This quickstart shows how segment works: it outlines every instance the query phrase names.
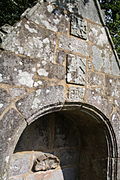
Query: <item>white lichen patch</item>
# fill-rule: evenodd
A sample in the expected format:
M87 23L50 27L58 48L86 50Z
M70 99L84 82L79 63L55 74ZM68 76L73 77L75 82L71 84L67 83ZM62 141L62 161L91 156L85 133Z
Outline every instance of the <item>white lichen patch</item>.
M112 79L110 79L109 82L112 83Z
M41 92L41 89L38 89L36 92L36 96L39 96Z
M22 65L24 64L20 61L19 64Z
M8 155L5 159L5 160L7 164L9 160L9 156Z
M37 33L37 30L33 28L30 28L28 24L25 24L25 28L31 33Z
M48 5L47 8L48 12L50 12L50 14L53 10L53 9L52 5Z
M0 74L0 82L2 82L3 81L2 74Z
M44 38L46 39L43 39L43 43L50 43L50 42L48 38Z
M2 102L1 104L0 102L0 108L4 107L3 106Z
M40 81L34 82L34 87L39 87L37 86L42 85L42 81L38 80Z
M59 25L60 19L53 19L53 22L57 25L58 23Z
M23 72L19 71L19 73L17 77L17 78L19 85L24 85L29 87L33 87L33 84L34 82L32 78L33 78L33 74L29 73L25 71Z
M36 72L36 68L34 66L32 69L32 72Z
M31 108L34 109L38 108L40 103L41 102L39 98L35 97L37 98L34 98L33 103Z
M67 78L68 82L72 81L71 73L67 73Z
M39 71L37 71L40 76L48 76L48 73L45 69L41 68L39 69L37 70Z
M38 62L37 67L40 67L40 64Z
M46 94L50 93L50 90L48 88L46 91Z
M45 65L48 63L46 61L42 61L42 64Z

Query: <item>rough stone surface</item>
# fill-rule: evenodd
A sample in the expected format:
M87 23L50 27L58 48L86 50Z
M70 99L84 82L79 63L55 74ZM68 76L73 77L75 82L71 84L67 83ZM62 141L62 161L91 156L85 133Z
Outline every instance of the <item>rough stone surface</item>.
M20 116L16 110L12 109L6 113L0 121L0 153L0 173L1 171L0 178L2 178L3 177L7 179L6 168L7 170L8 166L9 161L11 152L12 152L15 150L13 149L16 144L15 144L18 139L19 136L22 130L25 128L26 124L24 119Z
M105 80L106 86L106 94L107 96L119 98L120 96L120 79L118 78L114 78L110 76L106 76Z
M33 93L20 100L16 103L18 110L27 118L29 117L36 112L44 107L49 106L53 104L59 104L64 102L64 92L63 94L64 89L63 86L50 86L49 88L49 86L45 88L38 89ZM24 105L27 103L27 106Z
M118 158L118 172L117 177L119 180L120 168L120 158Z
M0 32L2 42L0 46L0 107L0 180L34 180L74 180L78 179L95 180L105 180L110 178L109 174L114 177L111 178L116 179L114 165L116 159L120 157L120 115L119 111L120 107L120 73L119 62L107 32L107 29L101 20L100 10L96 0L39 0L34 7L27 9L22 15L20 21L11 27L6 25L0 28L6 33ZM25 154L24 158L14 159L11 166L13 174L8 178L9 162L14 152L20 152L19 157L21 157L22 151L38 151L47 152L60 159L60 166L53 170L49 170L52 159L45 172L41 171L47 161L42 162L38 160L34 161L40 164L38 173L31 170L34 163L29 166L29 158ZM113 142L113 154L108 149L108 144ZM113 132L114 133L117 143L113 141ZM118 169L118 180L120 179L120 173ZM96 119L99 113L100 118ZM113 157L110 163L109 158ZM50 116L46 114L52 112ZM113 131L110 133L112 125ZM106 127L109 129L106 133ZM118 147L117 151L114 147ZM41 117L44 113L45 116Z
M93 43L99 46L103 47L107 46L106 47L109 45L108 37L107 39L106 33L104 27L99 26L95 25L89 23L88 26L88 39Z
M0 89L0 115L2 113L9 104L10 102L10 96L6 90L1 88Z
M31 68L35 66L35 62L29 59L30 58L26 58L18 56L17 56L11 53L8 54L7 52L1 52L0 61L0 70L2 79L1 80L2 83L6 83L12 85L21 85L29 87L32 87L33 85L33 75L34 75Z
M119 111L116 111L112 113L111 117L111 121L116 137L116 138L118 145L118 157L120 157L120 115Z
M26 179L27 180L39 180L37 179L42 180L49 180L47 179L52 180L53 180L57 178L57 180L64 180L63 173L61 169L57 169L59 170L52 170L47 172L37 173L33 175L33 174L27 176Z
M7 50L9 50L16 53L17 54L21 54L35 58L40 58L49 61L53 62L54 60L54 50L56 41L56 37L55 34L48 30L44 30L44 28L39 28L39 26L31 22L24 19L20 22L19 22L13 30L6 38L2 44L2 48L4 48Z
M81 54L86 56L88 55L87 44L83 39L82 41L74 37L70 37L68 38L67 36L63 35L61 35L59 39L59 47L68 51L76 53L81 53Z
M96 107L97 108L102 112L108 117L109 117L112 112L112 102L110 102L110 100L104 96L104 92L102 88L97 88L93 89L88 89L86 92L87 99L87 103L92 105Z
M25 151L27 152L22 152L14 153L11 158L9 168L10 166L9 172L9 176L14 179L18 179L22 178L24 179L25 174L39 172L41 171L42 172L55 169L59 167L60 163L58 158L55 156L51 154L47 153L30 151Z
M104 64L102 54L102 50L95 46L94 45L92 49L93 51L93 64L96 71L101 71L103 67L103 62Z
M46 3L47 4L43 3L45 4L36 4L26 15L27 19L28 19L34 22L39 25L41 25L46 28L52 31L57 32L64 32L64 33L68 32L68 30L69 18L67 16L57 13L57 10L55 13L55 8L52 4Z
M31 162L33 162L32 154L30 153L17 153L13 154L13 155L11 159L10 164L9 168L10 167L9 171L10 171L9 175L12 176L14 176L27 173L28 172L32 169L32 165Z
M88 72L87 76L88 74L88 82L91 86L96 85L97 86L101 86L105 85L105 76L102 74L97 73L93 72Z
M103 89L99 87L100 88L95 88L86 90L87 102L87 103L92 105L99 109L103 114L104 112L104 116L105 114L109 119L110 117L110 116L113 110L114 106L114 104L111 98L107 97L104 95L104 91Z
M57 52L56 62L60 64L61 64L65 63L66 59L66 53L64 51L60 50L58 51Z
M120 77L120 64L118 68L118 64L116 63L116 59L113 53L110 58L112 63L112 73L111 74L118 76L119 75ZM118 62L119 64L119 61Z

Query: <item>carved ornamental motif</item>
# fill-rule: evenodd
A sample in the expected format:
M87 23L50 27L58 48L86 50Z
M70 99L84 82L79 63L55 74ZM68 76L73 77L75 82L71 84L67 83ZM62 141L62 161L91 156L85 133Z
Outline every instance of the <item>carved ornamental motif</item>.
M81 57L74 55L69 55L71 54L67 55L67 74L66 79L67 77L67 82L71 84L76 84L83 85L85 84L85 80L86 64L86 60L84 59L79 58Z
M71 19L71 35L79 37L86 40L87 38L87 22L82 18L78 17L74 15L73 15Z
M68 100L73 101L82 101L84 97L85 88L84 90L84 88L76 87L70 87L68 90Z

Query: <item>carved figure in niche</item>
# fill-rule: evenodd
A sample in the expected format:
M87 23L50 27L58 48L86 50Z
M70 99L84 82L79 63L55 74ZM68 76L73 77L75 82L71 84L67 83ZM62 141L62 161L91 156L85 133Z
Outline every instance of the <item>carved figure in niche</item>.
M57 168L60 164L60 163L59 159L55 156L51 154L47 153L42 153L42 151L40 156L40 152L38 155L36 155L33 166L32 171L35 172L42 171L46 171L48 170Z

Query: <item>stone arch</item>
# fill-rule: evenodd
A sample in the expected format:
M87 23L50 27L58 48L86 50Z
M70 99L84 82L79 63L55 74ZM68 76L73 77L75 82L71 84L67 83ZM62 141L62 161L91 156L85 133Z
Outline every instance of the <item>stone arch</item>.
M37 121L37 119L48 115L57 112L55 113L63 112L61 113L77 112L78 114L78 110L81 113L86 114L91 117L97 121L103 126L100 126L104 129L106 137L105 136L107 143L107 150L108 154L107 165L107 179L114 180L118 179L117 178L117 159L116 161L117 153L117 144L115 134L111 124L108 118L100 111L96 108L88 104L78 103L72 102L74 103L65 103L64 106L60 105L52 104L54 105L47 106L42 109L38 112L32 115L27 121L28 125L30 125L35 122ZM19 139L22 133L22 131L19 135ZM17 143L16 144L17 146ZM14 146L15 148L15 145Z

